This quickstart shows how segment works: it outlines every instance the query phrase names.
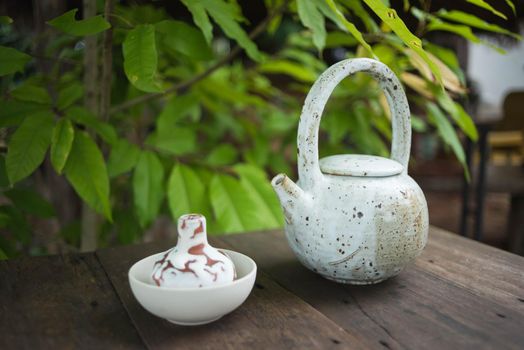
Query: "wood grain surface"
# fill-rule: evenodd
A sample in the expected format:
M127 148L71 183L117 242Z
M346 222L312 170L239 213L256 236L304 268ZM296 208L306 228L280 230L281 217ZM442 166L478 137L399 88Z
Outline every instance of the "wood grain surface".
M251 256L259 267L256 285L246 302L238 309L213 324L195 327L176 326L150 314L138 304L131 292L126 273L133 263L144 257L171 247L175 243L167 241L101 250L95 253L18 259L0 262L0 349L72 348L77 349L117 348L240 349L524 349L524 258L431 227L428 245L421 256L398 276L380 284L371 286L347 286L326 280L303 267L289 250L283 231L274 231L214 237L210 241L215 246L236 250Z
M437 349L448 348L507 348L522 349L524 345L524 263L523 258L431 227L429 244L415 263L404 270L400 275L381 284L370 286L349 286L330 282L304 268L296 259L286 243L284 234L280 231L253 233L247 240L240 235L224 236L220 238L224 245L253 257L259 266L281 285L306 301L370 348L433 348Z
M123 349L144 348L143 343L114 290L104 270L94 254L81 254L77 255L40 257L0 261L0 349L93 349L110 348Z
M172 348L183 349L217 349L220 343L220 349L299 349L317 348L326 349L343 347L348 348L362 348L355 339L345 332L342 328L296 296L281 287L262 272L258 272L255 287L244 305L232 313L213 323L204 326L194 327L177 326L150 314L138 304L131 292L128 281L127 272L132 263L155 252L169 248L173 243L166 243L104 250L97 253L131 318L139 331L143 341L149 348L162 349Z

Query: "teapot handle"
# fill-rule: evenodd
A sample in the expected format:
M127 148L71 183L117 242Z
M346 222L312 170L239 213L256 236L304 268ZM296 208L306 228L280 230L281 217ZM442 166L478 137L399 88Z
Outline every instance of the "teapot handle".
M301 185L305 190L313 188L315 183L323 178L319 165L318 146L318 134L321 117L326 103L335 87L346 77L358 72L366 72L373 76L379 83L386 96L392 114L392 135L391 158L404 166L402 174L406 174L410 155L411 137L411 124L409 107L406 96L398 79L392 71L384 64L376 60L365 58L348 59L335 64L328 68L315 82L307 96L303 107L298 129L297 146L298 172Z

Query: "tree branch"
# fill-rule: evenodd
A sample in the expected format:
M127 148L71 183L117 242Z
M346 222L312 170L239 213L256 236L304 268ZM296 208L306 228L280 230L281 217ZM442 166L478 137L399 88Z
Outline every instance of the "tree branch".
M98 113L98 103L99 101L97 91L98 76L97 55L97 35L93 35L85 37L84 62L84 84L85 88L84 105L88 110L94 113ZM99 218L95 211L90 208L83 200L82 203L82 214L81 225L82 229L80 249L82 252L95 250L97 247L98 228ZM92 17L96 15L96 0L83 0L83 19Z
M79 61L62 57L54 57L42 55L35 53L31 53L29 54L35 58L47 61L54 62L63 63L75 66L80 66L82 63Z
M238 44L230 53L219 60L202 72L185 81L176 84L167 89L163 92L159 93L153 93L145 94L125 102L119 105L115 106L110 110L110 114L114 114L143 103L162 97L166 96L172 93L184 90L188 88L197 82L205 78L229 62L234 58L243 50ZM288 5L289 0L285 0L283 4L269 14L250 32L248 36L252 40L259 36L267 27L273 18L284 12Z
M110 104L111 98L112 68L112 55L113 33L113 23L111 14L112 14L114 6L113 0L105 0L104 17L112 26L104 32L102 59L102 70L100 94L99 114L102 121L107 121L109 117Z
M426 17L423 17L418 23L416 28L415 35L420 38L423 36L426 29L426 25L427 25L426 21ZM429 13L431 8L431 0L426 0L421 3L423 11Z

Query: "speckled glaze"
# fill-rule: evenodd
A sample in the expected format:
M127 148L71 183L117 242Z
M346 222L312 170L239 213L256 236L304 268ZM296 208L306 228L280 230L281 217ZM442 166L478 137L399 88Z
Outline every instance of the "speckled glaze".
M178 221L178 238L177 245L163 254L161 259L155 262L151 277L154 282L157 286L184 288L199 288L212 285L218 285L231 282L235 279L236 274L235 267L230 258L223 253L209 245L207 240L206 223L205 216L198 214L188 214L180 217Z
M283 174L279 174L272 180L272 184L279 197L285 217L285 231L290 246L303 265L329 279L342 283L357 284L370 284L377 283L397 274L422 251L427 241L428 223L428 212L425 197L417 184L407 173L411 141L411 130L409 106L401 85L392 71L385 65L375 60L362 58L341 61L324 72L314 84L306 99L299 124L297 143L299 180L296 184ZM378 80L385 93L392 113L392 136L391 159L362 155L341 155L328 157L318 161L318 130L324 106L336 85L344 78L359 71L366 72Z

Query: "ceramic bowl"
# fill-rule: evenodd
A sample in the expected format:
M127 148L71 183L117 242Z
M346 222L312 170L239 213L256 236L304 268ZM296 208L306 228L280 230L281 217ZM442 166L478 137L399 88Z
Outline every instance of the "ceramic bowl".
M237 278L232 282L216 286L207 286L199 288L184 288L162 287L156 286L151 279L154 263L162 257L163 253L152 255L137 262L131 267L128 274L130 286L135 297L146 310L157 316L179 325L199 325L212 322L233 311L243 303L250 293L255 281L257 268L255 262L247 256L230 250L220 249L231 258L236 268Z

